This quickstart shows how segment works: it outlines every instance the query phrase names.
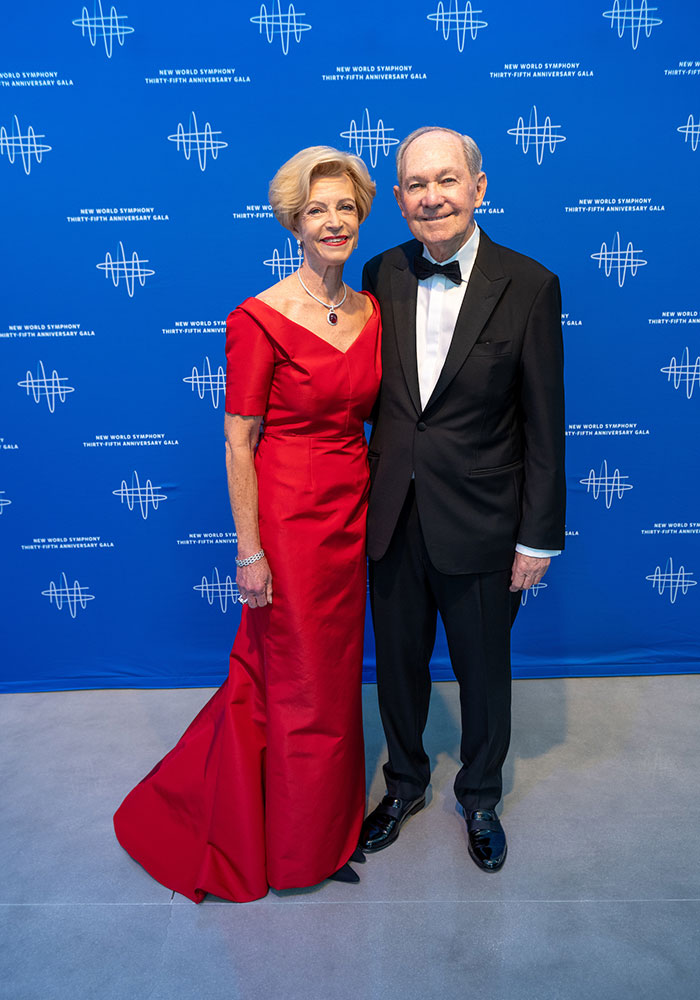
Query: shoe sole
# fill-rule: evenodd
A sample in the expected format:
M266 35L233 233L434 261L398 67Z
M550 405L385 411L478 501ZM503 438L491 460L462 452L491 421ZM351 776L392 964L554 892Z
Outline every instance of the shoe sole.
M425 807L425 798L414 805L402 818L398 823L390 839L388 839L383 843L376 847L368 847L362 846L362 851L366 854L377 853L391 845L397 840L402 827L408 818L420 811Z

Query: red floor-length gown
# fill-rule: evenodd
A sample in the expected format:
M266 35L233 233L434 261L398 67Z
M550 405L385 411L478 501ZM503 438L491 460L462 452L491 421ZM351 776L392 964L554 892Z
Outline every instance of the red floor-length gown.
M263 897L270 887L285 889L317 884L345 864L357 845L364 808L364 760L361 709L361 666L366 593L365 530L368 478L363 422L368 416L378 390L380 374L380 325L378 305L349 350L342 352L258 299L249 298L228 317L226 412L264 416L264 431L255 458L259 492L260 536L273 576L274 604L257 610L245 607L231 653L229 676L172 749L128 795L113 818L119 843L159 882L199 903L207 893L241 902Z

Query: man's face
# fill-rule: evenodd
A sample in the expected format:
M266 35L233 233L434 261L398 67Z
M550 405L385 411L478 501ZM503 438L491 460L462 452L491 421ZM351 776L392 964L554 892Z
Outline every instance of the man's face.
M487 184L486 175L482 172L472 178L467 165L462 145L458 138L448 133L436 131L421 135L406 148L403 164L403 177L400 184L394 187L394 193L402 213L414 237L425 245L436 261L445 261L464 245L474 229L474 209L482 204Z

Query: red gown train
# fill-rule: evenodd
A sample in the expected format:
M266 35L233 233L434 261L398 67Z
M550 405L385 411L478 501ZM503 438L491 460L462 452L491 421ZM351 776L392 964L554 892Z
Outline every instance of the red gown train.
M368 417L380 383L379 306L345 354L258 299L249 298L229 316L227 327L227 413L264 414L264 430L255 458L259 492L260 536L273 576L274 604L258 610L245 607L231 653L228 678L190 725L178 743L128 795L113 818L119 843L159 882L199 903L207 893L241 902L261 898L269 890L315 885L343 866L357 845L364 808L364 759L361 708L361 666L366 593L365 532L368 477L363 421Z

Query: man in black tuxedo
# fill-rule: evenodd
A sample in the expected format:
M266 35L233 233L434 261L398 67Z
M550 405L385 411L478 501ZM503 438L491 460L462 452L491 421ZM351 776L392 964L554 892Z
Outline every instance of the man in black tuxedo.
M365 267L362 285L380 300L383 329L383 378L369 448L371 487L368 518L368 542L380 712L388 744L387 795L364 822L360 846L367 852L380 850L395 841L405 820L424 806L431 765L422 745L431 688L429 669L438 611L444 623L452 666L459 683L462 720L461 766L454 791L465 813L470 855L482 870L497 871L506 858L506 838L494 808L502 796L501 771L510 739L510 632L522 591L538 583L564 544L565 483L561 306L558 278L535 261L492 242L474 223L474 211L482 202L487 184L477 144L449 128L426 127L409 135L398 149L396 199L415 239L375 257Z

